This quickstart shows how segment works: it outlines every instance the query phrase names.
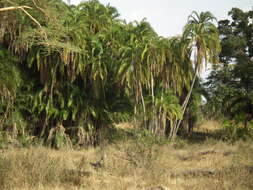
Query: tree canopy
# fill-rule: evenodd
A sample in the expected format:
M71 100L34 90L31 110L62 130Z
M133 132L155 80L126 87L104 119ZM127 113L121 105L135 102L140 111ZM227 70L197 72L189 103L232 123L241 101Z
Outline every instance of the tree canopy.
M231 119L238 123L242 123L246 127L253 117L253 101L252 97L253 89L253 20L253 11L247 11L245 12L237 8L233 8L229 13L231 20L220 20L218 27L220 34L222 49L220 56L221 64L215 67L210 75L206 84L209 90L210 99L209 104L212 115L215 111L217 114L222 115Z
M201 86L199 74L205 64L214 63L214 69L207 81L207 105L218 113L217 109L225 115L233 117L234 113L243 110L244 116L244 121L250 121L252 117L252 91L253 87L252 76L253 69L252 64L253 49L252 44L252 11L244 12L236 8L232 9L229 14L233 21L227 20L219 21L218 29L215 25L216 18L209 12L198 13L194 12L190 15L181 36L166 38L159 36L145 18L139 22L127 22L121 19L116 8L109 5L103 5L97 0L84 1L78 5L70 5L60 0L8 0L0 3L0 124L1 130L15 126L21 135L28 134L47 141L55 133L63 131L65 140L69 138L75 143L84 144L97 144L100 140L101 133L116 123L126 121L133 121L140 127L158 135L165 135L172 139L177 135L179 128L183 128L186 123L196 122L195 118L201 107L201 93L205 92Z

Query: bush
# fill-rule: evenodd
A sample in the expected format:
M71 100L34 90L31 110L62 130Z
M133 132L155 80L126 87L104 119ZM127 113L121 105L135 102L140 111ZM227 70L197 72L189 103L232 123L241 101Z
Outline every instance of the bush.
M154 134L147 130L143 129L141 130L134 130L133 132L133 136L134 138L137 142L142 144L147 147L150 147L154 145L161 145L165 144L169 142L167 138L163 136L159 136Z
M232 141L236 141L240 139L245 140L250 139L248 138L253 138L253 124L251 123L247 126L249 127L244 127L238 123L237 123L233 121L228 120L224 120L223 125L223 138L226 140Z

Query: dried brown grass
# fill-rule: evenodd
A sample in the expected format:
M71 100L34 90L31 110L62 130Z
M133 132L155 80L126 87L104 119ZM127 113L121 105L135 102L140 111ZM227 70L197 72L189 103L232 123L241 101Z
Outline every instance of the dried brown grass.
M177 142L163 145L148 145L131 140L127 140L116 144L106 145L99 147L80 150L54 150L45 148L15 149L3 151L0 157L0 189L7 190L11 189L18 190L82 190L143 190L147 190L153 187L162 186L172 190L186 190L190 189L197 190L207 189L214 190L225 190L229 189L248 190L253 189L253 144L250 142L238 142L234 144L227 144L220 141L211 142L207 141L200 144L189 144L182 142L177 147ZM100 166L95 164L100 162Z
M220 122L213 120L209 120L205 122L204 122L200 125L199 125L197 130L203 132L208 132L206 133L214 132L221 129L221 125Z

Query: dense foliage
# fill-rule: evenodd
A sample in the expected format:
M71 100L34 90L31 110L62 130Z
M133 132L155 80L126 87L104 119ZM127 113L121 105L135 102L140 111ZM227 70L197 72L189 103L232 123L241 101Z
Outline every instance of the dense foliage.
M181 120L184 119L183 124L193 121L192 117L199 107L201 99L198 91L193 88L199 86L198 74L206 62L216 63L220 49L219 44L218 31L212 22L214 18L212 14L208 12L198 14L194 12L189 18L182 36L169 38L160 37L146 20L128 23L120 19L116 8L109 5L105 6L94 0L83 2L76 6L67 4L60 0L7 0L0 2L0 93L1 97L0 106L0 125L2 130L10 128L17 130L17 135L31 135L44 139L51 139L52 135L59 136L67 141L69 136L79 144L95 144L99 142L100 134L114 123L122 121L133 121L155 134L167 135L171 138L175 137L180 126ZM196 59L191 60L192 54L196 54ZM191 105L187 109L189 100Z
M252 127L253 111L253 11L248 11L244 12L238 8L233 8L229 13L231 20L220 20L218 27L220 34L222 49L220 56L221 64L215 67L210 75L206 84L209 94L208 109L210 115L221 118L223 117L232 122L226 121L224 125L228 126L235 125L234 129L240 126L244 126L244 130L248 131L248 127Z

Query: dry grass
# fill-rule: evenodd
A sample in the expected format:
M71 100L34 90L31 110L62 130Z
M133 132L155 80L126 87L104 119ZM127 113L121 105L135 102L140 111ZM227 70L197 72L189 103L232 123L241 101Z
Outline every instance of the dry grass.
M213 132L217 130L221 129L221 125L218 121L210 120L211 121L207 121L202 124L198 127L198 131L206 132L208 133Z
M133 124L126 122L122 123L120 123L116 124L116 127L120 129L134 129L135 128Z
M0 189L7 190L11 189L24 190L62 190L66 189L71 190L138 190L148 190L158 186L173 190L201 190L205 189L216 190L248 190L253 189L253 144L249 142L238 142L232 145L217 141L210 143L206 141L199 144L187 144L183 141L173 143L164 145L148 145L131 140L96 148L92 148L80 150L59 150L59 151L43 148L19 149L7 150L1 153L0 162Z

